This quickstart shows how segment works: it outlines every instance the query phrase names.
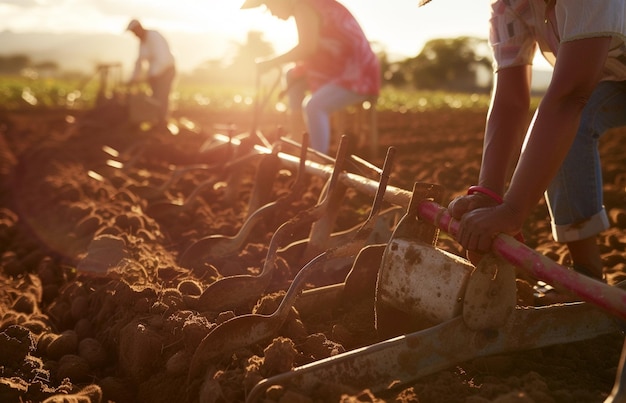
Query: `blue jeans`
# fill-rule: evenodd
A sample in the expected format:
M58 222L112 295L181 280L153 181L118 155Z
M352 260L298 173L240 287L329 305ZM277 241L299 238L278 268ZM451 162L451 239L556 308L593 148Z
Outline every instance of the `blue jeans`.
M310 147L316 150L327 154L330 146L330 115L334 112L368 99L367 95L358 94L337 85L329 84L323 86L309 96L305 98L307 88L305 80L302 80L289 86L288 94L290 108L294 114L303 109L305 122L310 138Z
M602 172L598 147L600 137L609 129L626 125L626 81L618 82L606 81L599 83L583 110L576 137L562 165L546 191L545 195L552 221L552 231L554 239L559 242L571 242L595 236L609 227L609 221L603 205L603 187Z

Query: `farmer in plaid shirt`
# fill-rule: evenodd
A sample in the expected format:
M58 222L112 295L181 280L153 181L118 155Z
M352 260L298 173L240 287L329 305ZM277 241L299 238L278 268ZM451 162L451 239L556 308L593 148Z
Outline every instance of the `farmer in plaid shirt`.
M460 220L459 241L475 260L478 253L490 250L493 238L499 233L517 234L526 218L545 192L552 221L552 230L555 240L567 244L574 269L597 279L604 279L597 235L610 226L603 204L602 172L598 152L598 140L608 129L626 125L626 2L620 0L493 0L491 6L490 32L489 39L493 50L495 75L491 106L488 114L479 182L468 194L452 201L449 206L450 213ZM529 127L527 119L530 103L531 63L537 47L554 67L552 79Z

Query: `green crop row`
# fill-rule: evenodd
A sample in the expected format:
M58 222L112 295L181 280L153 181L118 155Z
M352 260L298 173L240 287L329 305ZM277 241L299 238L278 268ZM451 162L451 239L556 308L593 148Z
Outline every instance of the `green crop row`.
M122 87L99 93L101 88L97 80L71 79L30 79L26 77L18 77L0 76L0 108L7 110L30 108L54 108L87 109L93 108L99 97L110 98L113 94L122 93L126 90ZM200 108L210 111L248 109L256 102L267 102L278 110L286 108L285 99L279 99L278 91L272 94L257 94L255 89L244 87L239 88L179 83L172 94L172 105L177 109ZM446 108L456 109L463 108L474 108L487 109L489 102L489 94L453 93L438 91L426 91L406 90L388 86L383 88L377 102L377 109L404 112L416 112ZM535 98L534 106L539 102Z

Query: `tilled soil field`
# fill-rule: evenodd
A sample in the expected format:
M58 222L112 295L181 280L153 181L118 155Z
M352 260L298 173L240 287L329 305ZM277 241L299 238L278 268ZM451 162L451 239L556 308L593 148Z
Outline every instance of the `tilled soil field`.
M250 128L249 114L209 115L178 111L178 134L148 133L119 122L121 117L103 110L80 114L63 111L3 111L0 149L0 402L173 402L177 401L242 402L260 380L382 340L375 329L372 282L363 279L363 293L340 306L327 306L322 299L290 307L283 323L261 341L230 350L207 342L205 336L223 322L247 313L274 313L297 272L321 250L303 243L311 233L311 220L278 232L279 225L301 219L299 212L310 211L320 201L326 178L273 163L266 157L247 158L247 145L204 148L218 123ZM392 384L385 390L373 390L364 385L325 383L305 392L275 385L259 396L265 402L603 402L612 389L624 336L617 331L588 340L461 361L409 384ZM435 183L444 187L442 206L476 182L479 170L485 110L447 110L416 113L379 112L380 140L378 156L369 159L365 144L353 144L355 154L382 168L387 147L395 146L396 154L389 185L411 191L415 182ZM613 227L602 236L603 256L609 285L626 280L626 153L623 146L624 130L616 130L602 138L606 205ZM322 217L336 216L333 233L359 227L369 216L373 197L350 188ZM561 264L569 264L565 248L552 241L546 207L542 202L524 227L525 244ZM257 223L238 248L213 256L206 245L192 253L190 248L209 235L235 236L253 210L280 198L288 200ZM343 262L308 279L305 288L312 289L343 282L353 263ZM359 270L374 275L381 261L385 238L368 250ZM519 275L519 304L540 305L544 299L532 295L529 279ZM230 285L222 280L233 276L258 278L271 265L273 272L258 292L246 281ZM462 252L449 236L440 233L438 247L462 256ZM284 118L267 116L265 134L272 142L278 138L276 123ZM245 327L221 338L222 343L248 337ZM298 156L298 148L284 143L281 151ZM283 232L279 248L271 248L274 233ZM361 166L359 173L376 179L376 173Z

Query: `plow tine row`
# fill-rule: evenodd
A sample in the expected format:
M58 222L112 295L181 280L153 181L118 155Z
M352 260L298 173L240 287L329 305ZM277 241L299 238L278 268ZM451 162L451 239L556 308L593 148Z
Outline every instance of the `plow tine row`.
M606 284L575 272L540 254L505 234L500 234L493 243L493 251L515 266L520 268L560 290L571 293L590 303L626 321L626 291ZM440 229L454 236L458 228L458 222L451 217L445 208L431 201L423 201L418 207L418 217L435 225ZM357 175L345 172L338 178L341 182L362 193L374 196L378 185L376 181ZM404 189L388 186L385 195L385 201L407 208L412 193ZM322 176L328 175L328 167L308 163L307 170L312 173ZM287 159L282 160L288 165L294 163Z
M287 206L299 196L304 186L305 175L304 174L304 165L306 162L306 147L308 136L306 136L301 149L300 162L295 179L288 193L277 200L264 205L252 212L240 228L236 235L231 237L223 235L211 235L200 239L186 249L180 259L181 266L190 268L200 264L210 257L215 258L221 258L237 252L244 244L254 227L269 216Z
M626 291L603 283L572 271L529 248L511 237L501 233L496 239L493 245L494 252L512 264L524 270L558 289L572 293L584 301L589 302L626 321ZM448 214L446 209L433 202L425 201L420 204L418 212L419 218L429 221L440 229L454 236L458 228L458 223ZM371 196L375 194L378 185L377 181L354 174L344 172L339 177L339 181L358 191ZM388 186L385 195L385 200L393 204L408 207L412 193L406 190ZM329 175L329 167L315 164L307 164L307 172L321 176ZM287 165L293 165L293 159L283 158L283 162Z
M337 161L328 185L326 197L322 201L312 208L299 213L293 218L281 225L272 236L261 273L257 276L249 275L236 275L222 278L213 283L198 297L197 304L198 309L219 311L233 308L251 300L256 300L263 292L271 280L279 246L289 239L295 230L312 223L321 218L327 211L328 204L338 180L339 175L343 167L342 163L345 159L347 152L347 145L344 137L339 147ZM233 290L240 290L234 294Z

